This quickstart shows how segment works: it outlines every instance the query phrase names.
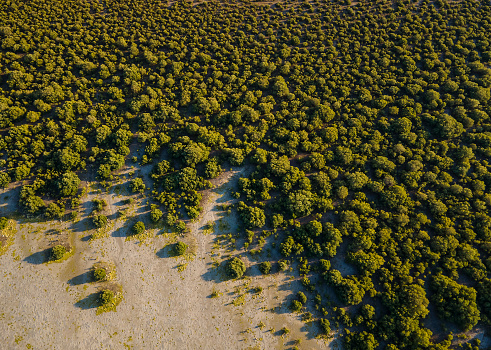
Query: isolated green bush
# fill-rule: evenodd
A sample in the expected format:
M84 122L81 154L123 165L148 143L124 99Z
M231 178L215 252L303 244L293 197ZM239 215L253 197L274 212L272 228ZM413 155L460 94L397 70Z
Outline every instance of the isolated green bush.
M176 243L173 248L173 252L175 256L179 256L184 254L188 246L183 242L180 241Z
M113 302L115 298L115 295L113 291L109 290L104 290L100 293L99 298L99 305L103 306L109 304Z
M93 272L93 274L94 280L99 281L104 281L106 278L107 274L105 269L103 268L96 268Z
M51 248L50 256L50 260L55 261L60 260L64 256L67 251L65 246L61 245L57 245Z
M272 266L270 262L263 262L259 265L259 269L262 274L269 274Z
M95 227L97 228L101 228L106 226L108 221L107 217L104 215L95 215L92 220Z
M226 271L228 276L233 279L242 277L246 270L246 267L244 262L240 259L236 257L234 257L227 262L226 267Z
M8 219L5 217L1 217L0 220L0 230L2 230L6 228L8 223Z
M145 227L144 223L142 221L138 221L132 226L132 230L131 230L134 235L136 235L144 233L146 228Z

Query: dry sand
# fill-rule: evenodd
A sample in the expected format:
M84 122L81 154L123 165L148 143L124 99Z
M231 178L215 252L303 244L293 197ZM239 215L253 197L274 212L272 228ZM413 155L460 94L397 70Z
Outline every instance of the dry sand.
M300 321L299 315L291 315L285 307L288 299L296 289L298 282L285 273L277 273L266 277L258 275L256 267L249 268L245 279L233 281L224 281L219 270L213 265L222 263L227 256L236 254L231 247L217 241L218 235L235 232L238 219L234 213L228 215L217 206L232 203L231 190L239 176L247 171L242 168L227 172L215 181L216 188L205 192L204 210L198 221L189 224L190 232L183 240L191 244L194 254L183 257L170 257L168 245L176 241L176 236L157 228L149 230L149 237L144 240L126 239L126 233L135 216L146 221L148 208L145 197L132 195L137 199L128 213L128 221L122 218L117 219L117 210L124 207L122 200L130 196L126 192L99 193L88 186L88 195L83 198L82 215L79 223L63 222L29 222L25 219L17 220L15 241L5 254L0 257L0 333L2 337L0 349L210 349L284 349L293 347L293 340L302 339L300 349L322 349L338 345L315 339L316 328ZM99 260L115 264L117 276L115 282L122 286L124 299L114 312L108 312L97 315L93 299L102 285L90 281L89 269ZM105 199L108 204L105 213L111 220L112 226L105 238L86 240L94 230L90 230L88 215L92 198ZM67 237L75 248L74 255L59 263L45 264L43 253L53 239L53 228L68 230ZM215 222L215 232L211 233L204 230L206 223ZM261 285L265 290L258 294L251 292L251 288ZM285 326L292 331L286 336L281 336L279 330ZM10 205L2 207L2 214L11 209ZM210 298L214 290L221 295L216 298ZM257 326L261 321L266 325L261 329Z

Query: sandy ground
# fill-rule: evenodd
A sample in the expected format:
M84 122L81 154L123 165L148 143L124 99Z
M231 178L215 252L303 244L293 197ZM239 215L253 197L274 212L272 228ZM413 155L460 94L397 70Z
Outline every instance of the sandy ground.
M30 222L23 217L16 220L16 233L14 242L0 259L0 333L2 337L0 349L188 349L282 349L294 347L294 340L301 338L300 349L320 349L338 346L315 338L316 328L301 321L299 315L293 315L287 311L286 304L299 283L287 274L279 273L264 277L259 274L256 267L249 267L244 279L233 281L224 280L219 266L231 254L236 254L230 245L217 239L223 234L235 232L238 218L221 210L221 205L232 203L231 190L239 176L247 171L242 168L227 172L215 181L216 188L205 192L204 210L198 221L190 224L190 233L183 239L191 245L194 253L183 257L169 257L169 245L176 241L176 236L157 227L150 229L146 239L127 239L126 234L130 224L141 219L147 222L148 200L140 195L132 195L137 200L129 206L122 201L130 196L125 190L127 184L121 179L121 188L109 193L99 193L92 185L83 199L80 222ZM115 264L117 276L115 282L122 286L124 299L114 312L108 312L97 315L93 301L101 285L90 281L89 269L99 260ZM44 252L54 238L53 229L62 229L75 249L73 256L62 262L46 264ZM111 226L103 238L88 240L93 231L88 217L92 198L105 199L108 204L104 212L111 220ZM5 203L15 200L14 194L6 201L3 193L0 211L3 215L13 208ZM215 232L205 230L206 222L215 222ZM127 217L117 217L119 209L127 209ZM280 330L285 326L292 332L282 337ZM250 290L259 285L265 289L260 293L255 293ZM212 291L217 291L220 297L211 298ZM261 321L265 327L257 327Z

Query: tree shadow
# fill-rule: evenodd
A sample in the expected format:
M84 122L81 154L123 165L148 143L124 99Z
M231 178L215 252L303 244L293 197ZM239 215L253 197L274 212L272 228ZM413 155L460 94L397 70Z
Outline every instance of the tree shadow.
M310 321L305 323L304 324L300 329L301 332L304 333L307 340L315 339L321 332L321 330L318 322L314 321Z
M7 216L15 213L18 208L18 204L21 186L17 186L9 189L3 190L0 193L0 216Z
M34 253L27 257L22 261L24 261L31 264L38 265L48 262L50 256L51 250L52 249L48 248L47 249Z
M88 235L81 238L82 243L83 242L87 242L91 240L89 239L91 239L93 235L91 234Z
M222 261L219 265L218 267L211 267L201 276L203 280L208 281L212 281L216 283L219 283L229 279L226 275L225 270L225 266L227 261Z
M84 310L95 308L99 307L98 299L99 301L100 292L96 292L91 294L79 301L74 304L75 306Z
M114 213L107 216L109 222L110 221L116 220L121 217L121 215L119 211L118 211L114 212Z
M73 224L70 228L73 232L84 232L93 228L94 226L93 222L91 217L84 217L84 218Z
M67 283L73 286L78 285L79 285L91 282L93 280L93 276L92 271L86 271L86 272L74 277L67 281Z
M156 254L158 258L167 258L172 257L174 256L172 250L173 252L173 246L175 245L169 244L160 249Z
M127 234L127 233L129 229L127 226L128 225L123 225L123 226L113 231L111 235L113 237L117 237L124 238L130 235Z

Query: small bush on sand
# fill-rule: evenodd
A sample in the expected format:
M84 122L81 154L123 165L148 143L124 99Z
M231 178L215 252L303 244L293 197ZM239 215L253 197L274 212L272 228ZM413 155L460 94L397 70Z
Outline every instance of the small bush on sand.
M113 291L109 290L104 290L100 293L99 300L99 305L102 306L107 305L111 303L115 300L115 295Z
M179 256L184 254L188 246L183 242L180 241L176 243L173 248L173 253L175 256Z
M270 262L263 262L259 265L259 269L262 274L269 274L271 270L271 266L272 267Z
M302 308L302 304L301 302L297 300L293 300L290 306L290 310L294 312L297 312L301 310Z
M104 215L95 215L92 220L95 227L97 228L101 228L106 226L108 221L107 217Z
M133 225L132 229L132 233L135 235L141 234L144 233L146 228L145 227L144 223L141 221L139 221Z
M227 275L231 278L238 278L242 277L245 272L246 268L245 263L240 259L236 257L234 257L227 262L226 269Z
M105 280L107 275L106 270L103 268L96 268L95 270L94 268L93 274L94 280L99 282Z
M57 245L52 248L51 249L50 256L50 260L53 261L61 260L67 251L64 245Z

